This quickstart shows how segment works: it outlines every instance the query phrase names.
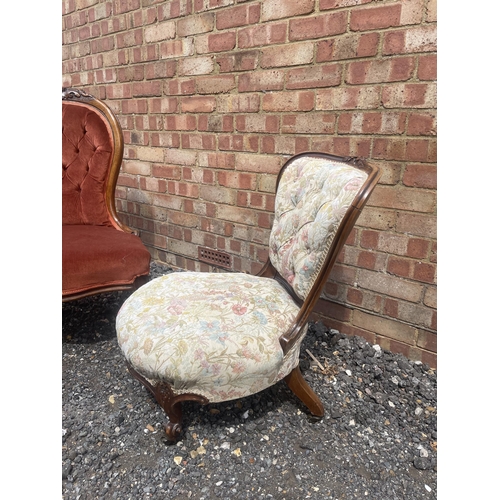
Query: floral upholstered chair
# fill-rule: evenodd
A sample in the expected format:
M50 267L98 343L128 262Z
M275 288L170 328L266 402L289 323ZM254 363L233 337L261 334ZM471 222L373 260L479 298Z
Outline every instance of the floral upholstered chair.
M63 88L62 93L62 301L66 302L97 293L119 290L134 289L146 282L149 274L150 254L138 236L118 218L115 206L115 189L123 155L123 140L121 128L114 114L104 102L78 89Z
M278 178L275 205L275 216L270 236L268 261L256 276L242 273L175 272L153 280L132 294L124 303L118 314L116 324L118 341L131 373L150 390L169 418L166 428L168 438L175 441L181 433L182 402L188 400L206 404L241 398L263 390L284 379L287 385L315 416L322 417L324 410L321 402L302 376L298 366L301 343L307 331L309 316L321 293L336 258L380 176L379 170L360 159L342 158L320 153L303 153L290 158L283 167Z

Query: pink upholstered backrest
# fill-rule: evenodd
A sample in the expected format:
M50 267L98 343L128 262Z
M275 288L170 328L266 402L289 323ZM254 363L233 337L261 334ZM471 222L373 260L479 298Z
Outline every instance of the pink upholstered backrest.
M113 137L111 128L102 114L94 107L88 104L79 102L63 101L62 106L62 224L78 224L111 225L106 204L105 196L109 170L113 154Z

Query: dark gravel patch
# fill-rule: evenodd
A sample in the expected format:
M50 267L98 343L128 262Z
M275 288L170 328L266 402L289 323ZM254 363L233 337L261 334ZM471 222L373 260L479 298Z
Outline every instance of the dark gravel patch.
M312 325L302 347L301 364L304 376L325 404L325 418L316 422L283 382L248 398L203 407L190 402L184 405L184 435L177 444L167 443L163 429L164 413L146 389L128 374L117 342L114 323L118 310L129 293L119 291L63 304L62 360L62 499L69 499L254 499L394 499L417 500L437 498L437 372L425 365L385 351L358 337L350 337L317 323ZM152 277L169 272L169 268L153 263ZM322 367L318 367L307 350L318 360Z

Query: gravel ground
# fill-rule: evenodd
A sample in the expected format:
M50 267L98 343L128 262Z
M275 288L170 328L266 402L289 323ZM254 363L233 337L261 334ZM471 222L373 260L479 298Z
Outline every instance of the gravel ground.
M114 321L119 308L129 293L118 291L63 304L62 354L62 499L69 499L262 499L396 499L437 499L437 373L427 366L387 352L359 337L346 336L319 323L313 324L302 346L301 365L304 376L325 404L325 416L320 422L312 418L283 382L250 397L225 403L201 406L189 402L184 405L184 434L177 444L166 442L163 426L166 416L146 389L128 374L116 340ZM169 272L168 268L152 263L152 277Z

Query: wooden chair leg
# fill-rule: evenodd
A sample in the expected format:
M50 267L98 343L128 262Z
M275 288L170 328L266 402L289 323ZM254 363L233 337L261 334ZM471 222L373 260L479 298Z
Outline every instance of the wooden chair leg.
M306 406L314 416L320 417L324 417L324 408L322 403L319 398L303 377L298 366L290 372L284 379L290 389Z
M142 383L148 389L165 412L169 420L168 422L164 424L166 434L169 441L177 441L182 433L182 401L194 401L204 405L209 402L205 397L194 394L183 394L175 396L169 384L164 382L160 382L153 384L139 373L126 361L128 369L132 376Z

